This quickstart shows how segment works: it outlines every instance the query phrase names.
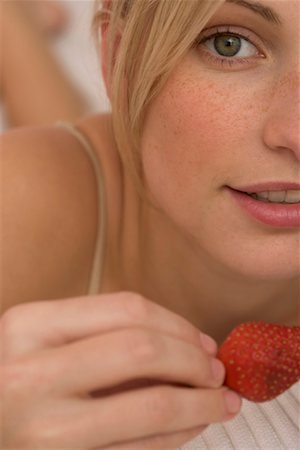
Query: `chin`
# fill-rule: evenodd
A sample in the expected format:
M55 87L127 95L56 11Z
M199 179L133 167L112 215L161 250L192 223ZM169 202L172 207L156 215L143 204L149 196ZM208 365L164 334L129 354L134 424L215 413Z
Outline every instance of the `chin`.
M268 266L267 262L265 265L262 263L253 265L249 265L247 261L241 271L241 265L236 268L236 272L250 280L260 282L283 282L294 281L298 278L300 282L299 267L295 268L285 266L287 265L277 264L275 266L271 260ZM300 290L300 283L299 285Z
M201 232L198 236L198 241L199 247L207 257L208 263L214 267L225 276L251 282L259 281L274 282L280 282L291 281L299 279L299 291L300 289L300 245L298 236L290 233L258 233L252 230L236 229L228 228L226 231L226 226L219 229L211 223L210 226L205 228L206 233Z
M253 249L247 253L241 252L239 248L236 248L236 250L232 249L230 253L218 255L218 260L231 272L245 279L253 282L257 281L276 282L280 282L291 281L299 279L299 290L300 288L300 266L299 257L296 258L295 251L294 253L270 251L269 253L267 249L259 249L256 251Z

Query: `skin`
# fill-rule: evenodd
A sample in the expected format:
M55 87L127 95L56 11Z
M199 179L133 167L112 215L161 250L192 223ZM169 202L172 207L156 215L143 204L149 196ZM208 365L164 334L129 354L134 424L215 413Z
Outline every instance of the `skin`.
M173 73L161 92L149 108L145 125L141 147L144 171L149 192L162 214L157 213L143 205L131 195L128 200L134 206L122 221L128 230L136 230L131 235L125 233L121 248L122 253L121 284L140 291L147 297L181 314L220 342L235 324L249 319L260 319L288 324L299 324L299 229L275 229L257 223L245 216L224 190L225 185L236 187L258 182L282 180L299 182L299 60L298 51L300 38L299 17L295 13L299 8L299 1L284 0L280 2L265 0L264 4L272 6L282 18L283 24L279 28L244 8L233 4L224 4L207 25L213 35L216 25L232 24L232 30L247 35L246 26L251 30L259 49L253 47L246 49L247 63L224 68L206 57L203 45L191 51ZM128 256L132 250L136 264L127 269ZM256 57L257 51L264 54L264 58ZM128 247L134 236L136 240Z
M93 249L91 234L96 222L95 210L88 203L96 192L92 167L78 142L67 131L49 128L12 131L2 141L5 177L4 230L8 264L3 265L4 276L16 291L9 298L23 298L24 304L7 309L0 322L0 341L4 342L1 363L0 403L3 410L3 444L5 448L90 448L129 450L177 448L205 430L207 425L231 420L241 409L241 397L226 403L228 391L224 386L225 368L217 358L217 344L199 331L208 331L218 343L236 322L255 317L285 323L296 321L299 268L297 264L298 231L269 230L252 223L231 203L222 189L224 184L258 182L263 177L297 179L299 167L299 150L296 133L296 94L298 75L295 57L299 31L294 11L299 2L285 0L284 7L276 3L276 9L288 23L274 48L271 59L241 72L221 71L209 66L194 48L174 72L161 93L149 108L141 146L141 151L148 188L162 213L155 212L141 201L118 158L108 114L82 120L78 123L100 155L106 184L108 229L103 286L99 295L87 295L78 286L87 285L86 260L74 255L74 244ZM72 264L76 266L79 284L59 298L59 288L67 283ZM235 8L240 27L251 18L231 4L228 14L233 21ZM238 115L239 119L233 128L223 121L225 117ZM42 284L43 295L31 288L27 278L35 285ZM53 233L59 221L60 233L52 247ZM14 189L15 184L8 181L17 177L22 189ZM252 104L241 113L241 101ZM223 21L226 13L223 8L219 13ZM254 27L266 27L259 20Z
M107 195L108 233L103 292L114 292L120 290L132 290L180 314L220 342L233 326L243 321L257 318L287 324L299 324L299 230L276 230L251 222L233 203L224 190L226 184L234 186L264 181L283 180L297 181L299 177L298 100L299 96L298 45L299 39L298 0L270 1L266 5L270 4L283 19L283 24L280 28L240 6L224 4L206 26L213 33L217 25L232 24L232 30L246 35L245 25L249 28L265 58L249 58L248 64L222 67L204 56L203 46L192 50L173 73L162 91L149 108L140 151L142 156L146 181L154 202L163 212L158 214L141 202L130 180L121 167L113 135L109 133L110 115L79 121L78 125L88 135L108 174L106 191ZM102 69L109 97L110 87L106 69L106 33L104 28L102 44ZM13 300L6 296L7 306L21 300L20 292L16 292ZM84 221L94 217L94 213L84 214ZM258 50L253 47L248 52L252 57ZM91 235L92 224L86 230L87 235ZM86 274L86 261L80 271ZM54 298L52 288L46 297ZM70 144L60 138L64 148ZM88 280L84 279L81 284L85 286ZM58 272L64 274L62 266ZM74 295L74 289L67 296ZM88 241L84 234L82 240Z

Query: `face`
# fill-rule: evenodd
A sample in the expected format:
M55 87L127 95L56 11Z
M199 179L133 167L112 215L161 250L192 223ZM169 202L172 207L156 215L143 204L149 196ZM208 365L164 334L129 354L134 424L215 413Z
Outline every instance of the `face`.
M151 105L148 112L142 142L142 157L147 186L158 205L199 253L206 254L209 259L233 272L253 279L286 280L300 275L300 227L295 225L267 223L258 219L237 201L232 189L240 190L251 185L275 182L300 182L299 115L299 55L300 41L299 0L260 0L261 5L271 8L280 18L280 25L266 19L249 8L229 2L222 5L200 34L198 43L173 72L160 94ZM287 189L272 186L251 190L261 192ZM295 209L299 220L299 202ZM254 209L258 203L262 206L262 201L255 200ZM243 201L251 198L243 193ZM269 214L270 209L265 209L263 214Z

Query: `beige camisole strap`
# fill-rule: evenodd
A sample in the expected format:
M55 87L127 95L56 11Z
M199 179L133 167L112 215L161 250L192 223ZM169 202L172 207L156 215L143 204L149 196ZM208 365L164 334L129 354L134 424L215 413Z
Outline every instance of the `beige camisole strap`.
M101 164L99 159L96 155L95 151L85 135L74 125L72 123L59 121L55 123L55 125L66 129L81 143L83 148L88 155L94 168L96 178L98 197L98 204L97 235L92 268L90 276L88 291L88 295L96 294L100 292L103 272L104 258L104 252L106 229L106 212L105 193L103 175Z

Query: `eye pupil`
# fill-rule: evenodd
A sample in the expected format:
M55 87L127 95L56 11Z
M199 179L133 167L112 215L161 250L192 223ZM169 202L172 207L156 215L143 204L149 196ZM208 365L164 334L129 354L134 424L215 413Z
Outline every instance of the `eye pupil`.
M223 35L215 37L214 46L216 51L220 53L222 56L229 57L234 56L237 54L241 47L241 41L239 37L230 35L231 34L223 34Z

